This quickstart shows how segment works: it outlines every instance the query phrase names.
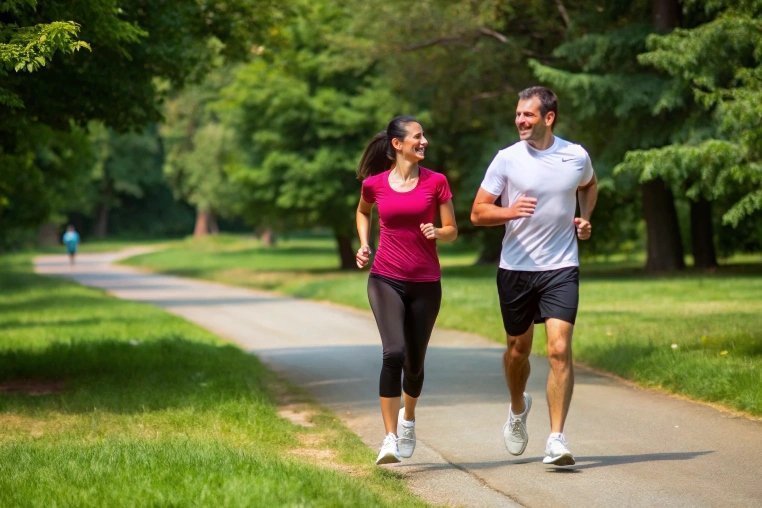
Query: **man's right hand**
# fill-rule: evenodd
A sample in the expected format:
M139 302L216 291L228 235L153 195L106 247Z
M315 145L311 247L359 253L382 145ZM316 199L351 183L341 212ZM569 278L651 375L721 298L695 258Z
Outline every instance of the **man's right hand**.
M522 194L508 207L511 211L512 218L520 218L532 216L535 210L537 202L537 198L527 196Z

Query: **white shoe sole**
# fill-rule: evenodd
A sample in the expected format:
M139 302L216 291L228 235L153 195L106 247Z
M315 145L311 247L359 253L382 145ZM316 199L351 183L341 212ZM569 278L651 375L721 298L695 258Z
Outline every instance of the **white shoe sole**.
M574 465L576 462L572 454L570 453L565 453L555 457L547 456L543 459L543 463L546 464L560 466L567 466Z
M397 463L401 462L401 458L391 453L386 454L378 457L376 461L376 465L381 465L386 464Z

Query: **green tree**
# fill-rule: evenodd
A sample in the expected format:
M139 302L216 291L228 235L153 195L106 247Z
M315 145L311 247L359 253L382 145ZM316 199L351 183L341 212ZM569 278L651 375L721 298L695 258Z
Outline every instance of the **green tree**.
M661 178L684 191L691 204L693 248L697 266L710 267L716 264L713 251L700 244L713 243L712 205L718 203L725 206L721 222L735 227L750 220L762 210L762 36L762 1L750 0L742 2L686 2L686 10L694 15L708 17L707 21L692 28L678 29L667 35L651 36L648 41L648 51L639 56L643 64L657 68L672 78L672 86L664 90L663 103L675 104L675 91L688 90L697 106L694 122L669 144L658 148L630 151L617 169L635 174L643 181ZM755 220L757 236L762 231Z
M54 207L55 195L76 193L83 174L89 171L88 165L64 165L54 173L39 159L46 148L39 143L41 130L45 132L44 140L49 141L54 137L64 140L75 133L92 120L100 120L108 127L120 130L144 126L159 119L162 87L177 86L204 74L212 52L218 49L209 40L222 40L222 53L227 59L248 55L252 41L268 26L276 6L269 0L207 0L175 2L150 2L142 0L94 0L89 2L14 0L0 3L0 174L0 237L7 238L11 232L33 228L61 210ZM85 47L92 51L77 51Z
M679 6L675 0L642 1L634 2L612 2L598 8L585 9L584 4L576 6L569 16L573 21L569 40L554 49L555 63L532 60L530 64L539 79L556 89L570 107L570 114L562 112L560 116L570 115L574 117L572 127L580 134L578 139L585 144L594 156L601 181L601 197L596 215L607 219L596 224L596 236L616 239L621 242L635 233L636 221L632 211L636 202L635 184L639 187L640 203L646 231L647 270L680 270L685 266L681 235L672 187L659 177L641 183L625 177L615 178L613 169L629 150L648 148L663 145L682 129L690 111L681 96L673 96L674 104L665 104L664 92L673 86L668 79L638 64L637 55L645 51L647 36L657 32L668 32L679 22Z
M161 132L167 152L164 167L166 178L176 197L190 203L196 210L196 222L193 236L201 236L218 233L217 216L232 216L236 212L235 204L241 200L242 196L228 174L228 167L233 166L238 157L238 147L233 131L223 124L209 106L218 93L223 72L218 70L197 86L189 87L166 104L165 121L162 125Z
M299 2L292 4L293 12L272 45L261 48L261 52L252 62L237 69L232 83L223 90L218 109L239 136L246 158L231 167L233 177L243 191L242 214L251 225L284 229L290 227L328 227L335 235L341 268L353 268L354 211L359 197L359 185L355 176L356 166L365 143L395 114L406 112L405 103L393 95L369 62L344 49L337 40L352 14L348 7L328 2Z
M143 132L132 132L120 134L96 122L90 125L90 137L95 155L92 176L92 184L89 189L96 218L94 228L94 236L101 238L107 236L109 229L109 217L112 209L120 207L124 198L140 199L144 197L148 188L163 182L162 164L163 160L162 149L155 125L150 127ZM84 211L80 208L71 208L71 211Z

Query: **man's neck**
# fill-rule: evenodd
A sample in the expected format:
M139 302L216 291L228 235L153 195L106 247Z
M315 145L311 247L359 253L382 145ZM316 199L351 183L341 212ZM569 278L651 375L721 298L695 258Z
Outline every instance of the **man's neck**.
M553 145L555 138L552 133L540 140L527 140L527 143L533 148L539 151L543 151L547 149Z

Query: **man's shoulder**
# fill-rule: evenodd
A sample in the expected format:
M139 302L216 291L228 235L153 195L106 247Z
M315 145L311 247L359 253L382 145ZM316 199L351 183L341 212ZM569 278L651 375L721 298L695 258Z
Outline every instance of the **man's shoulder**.
M522 141L519 141L500 149L495 156L495 160L500 160L507 161L519 156L526 155L527 151Z
M556 140L557 146L555 152L570 156L570 157L585 158L589 157L588 153L585 148L581 145L564 139L556 136Z
M526 152L526 149L524 145L524 142L520 140L499 150L498 153L499 155L502 154L509 156L514 153L519 152Z

